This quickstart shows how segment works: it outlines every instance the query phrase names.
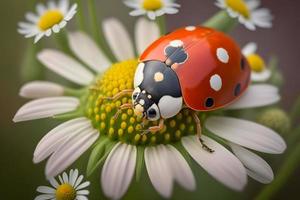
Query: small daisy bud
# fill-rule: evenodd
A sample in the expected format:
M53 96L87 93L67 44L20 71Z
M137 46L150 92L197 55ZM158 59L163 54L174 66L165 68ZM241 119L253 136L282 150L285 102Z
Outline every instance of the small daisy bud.
M274 109L269 109L264 111L258 116L257 121L257 122L270 128L276 131L281 134L286 134L290 129L291 124L290 120L285 111L282 110L278 108L272 108Z

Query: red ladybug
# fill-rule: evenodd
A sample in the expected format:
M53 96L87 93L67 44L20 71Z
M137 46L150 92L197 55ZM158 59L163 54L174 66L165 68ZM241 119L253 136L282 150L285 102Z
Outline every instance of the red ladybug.
M250 69L248 64L240 49L234 41L228 36L221 32L209 28L190 26L177 30L158 39L146 49L140 58L140 63L137 68L134 79L134 90L132 94L133 103L132 107L137 115L143 115L144 118L152 121L160 119L160 126L150 127L147 131L157 131L163 127L163 119L169 118L175 116L184 107L189 108L195 111L209 111L221 108L233 102L245 91L249 84L250 76ZM200 136L200 121L194 112L194 118L198 126L197 132Z

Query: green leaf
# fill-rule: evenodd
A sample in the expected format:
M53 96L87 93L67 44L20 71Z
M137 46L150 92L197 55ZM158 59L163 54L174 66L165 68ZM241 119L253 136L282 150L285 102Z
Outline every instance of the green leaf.
M144 153L145 147L139 146L137 148L137 156L136 163L137 161L136 168L136 181L139 182L141 177L142 172L144 167Z
M105 137L105 138L99 141L94 147L89 158L88 164L87 167L87 176L90 176L94 171L97 167L97 164L99 160L103 157L105 153L105 149L107 144L109 141L109 139Z

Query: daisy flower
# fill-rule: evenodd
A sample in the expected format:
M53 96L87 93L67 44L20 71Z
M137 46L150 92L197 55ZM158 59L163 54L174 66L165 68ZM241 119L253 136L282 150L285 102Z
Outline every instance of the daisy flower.
M149 19L154 20L158 17L163 15L166 14L174 14L178 13L178 8L181 6L172 0L125 0L124 3L129 7L135 9L129 13L132 17L133 16L147 15Z
M39 3L36 7L36 13L28 12L25 16L27 22L21 22L17 25L19 25L18 32L28 38L34 37L34 43L37 43L42 37L47 36L47 37L51 36L52 32L57 33L66 26L67 22L71 20L76 13L77 4L73 4L70 8L69 4L69 0L60 0L56 3L54 0L50 0L46 5Z
M240 23L245 25L249 30L255 30L257 26L263 28L271 28L272 26L272 22L271 22L273 18L269 10L265 8L258 8L260 5L260 0L217 0L216 2L216 6L217 6L225 10L226 10L230 17L238 19Z
M52 187L46 186L40 186L37 188L37 192L42 193L36 197L35 200L46 200L50 199L63 200L86 200L89 198L85 197L89 194L89 190L84 189L90 185L90 182L88 181L82 183L83 177L84 179L83 175L78 176L78 171L76 168L75 170L71 169L69 173L69 175L65 172L61 175L59 175L59 182L54 178L50 178L49 181Z
M257 49L257 44L253 42L246 44L245 46L242 50L243 53L246 57L252 70L251 77L251 79L252 81L261 82L267 81L271 76L271 70L267 68L265 62L261 56L256 53Z
M59 51L46 49L38 54L38 58L46 67L73 82L83 86L79 91L72 90L56 84L36 82L30 83L21 88L22 97L39 98L28 103L21 107L14 118L15 122L55 116L68 112L58 118L68 118L68 120L52 130L39 142L34 154L34 162L39 162L50 156L46 165L46 175L51 177L61 172L73 162L95 142L87 167L89 175L101 166L101 184L104 194L110 199L121 199L128 189L135 175L138 181L144 165L150 180L153 186L159 194L166 198L171 197L174 184L177 183L188 191L196 190L196 183L195 178L185 156L189 155L209 174L226 186L235 190L241 190L247 185L247 175L263 183L267 183L273 180L273 173L271 167L261 158L250 150L273 154L280 154L285 150L286 146L285 142L276 132L259 124L245 120L235 118L215 115L213 111L205 114L198 112L203 124L203 133L201 138L208 147L214 150L213 154L205 150L196 135L196 125L189 110L183 110L172 118L166 119L164 128L156 134L152 133L141 135L141 130L158 123L147 121L142 123L142 119L134 114L132 109L123 110L118 118L113 118L122 104L132 103L131 95L127 95L114 101L103 99L115 95L122 91L133 88L134 74L138 64L133 45L128 33L120 22L114 19L109 19L103 22L103 29L106 39L117 59L118 63L110 63L99 48L88 36L80 32L70 33L69 38L70 46L74 54L84 63L95 72L95 74L70 57ZM273 86L265 84L251 85L246 93L237 101L225 109L232 109L252 108L269 105L279 101L278 89ZM136 49L139 54L154 40L159 36L159 29L155 23L144 19L138 19L135 30Z

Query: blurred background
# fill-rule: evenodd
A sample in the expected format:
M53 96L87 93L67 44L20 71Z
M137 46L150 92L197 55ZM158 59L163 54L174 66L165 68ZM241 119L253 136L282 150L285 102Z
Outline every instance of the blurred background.
M0 0L0 22L1 26L0 39L0 85L1 89L0 104L1 108L0 123L1 130L0 137L0 179L1 199L13 200L18 199L33 199L37 194L35 190L37 186L47 184L44 175L44 163L36 165L32 164L32 155L36 145L42 136L58 123L53 120L42 120L17 124L12 124L12 119L16 111L25 101L18 96L18 90L22 84L20 73L27 42L33 42L25 39L17 33L17 22L23 20L25 12L30 9L29 1L15 0ZM261 3L271 10L275 18L272 29L259 29L254 32L246 30L243 26L239 26L232 34L241 46L251 41L257 42L260 46L258 51L266 60L272 55L278 56L280 69L286 80L282 90L282 105L286 110L290 109L292 104L300 93L300 67L299 63L300 53L300 1L266 0ZM227 189L208 176L201 168L197 167L193 171L202 178L198 182L198 190L193 193L188 193L179 188L175 188L175 199L209 199L235 199L239 198L246 199L253 198L247 195L247 191L261 188L260 184L250 181L250 186L245 193L237 193ZM212 0L178 0L177 3L182 4L178 15L167 15L168 31L181 26L200 24L219 10ZM108 1L98 0L98 16L104 18L117 16L127 27L132 34L135 18L128 16L129 9L123 5L121 0L112 0ZM276 199L295 199L300 185L300 169L289 180L285 187L276 195ZM132 187L125 199L132 199L138 193L149 195L144 199L160 199L150 185L147 190L135 183L136 187ZM94 173L90 199L97 199L100 194L99 173ZM76 163L83 167L80 172L84 173L89 151ZM143 181L149 184L146 174ZM76 27L68 26L71 30Z

